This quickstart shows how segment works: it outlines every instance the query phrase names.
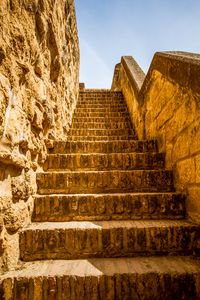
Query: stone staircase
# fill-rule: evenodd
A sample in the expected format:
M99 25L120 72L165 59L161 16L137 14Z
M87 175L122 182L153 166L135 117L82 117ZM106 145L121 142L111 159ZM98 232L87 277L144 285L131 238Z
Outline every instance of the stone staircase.
M158 152L156 141L139 141L131 124L127 108L121 93L104 90L87 90L81 92L67 141L55 142L48 156L43 172L37 174L38 194L35 199L32 223L20 233L20 260L19 269L1 276L0 299L31 300L70 300L93 299L120 300L141 299L149 300L160 299L200 299L200 262L194 257L200 251L200 228L186 219L185 197L174 191L172 171L165 170L163 154Z

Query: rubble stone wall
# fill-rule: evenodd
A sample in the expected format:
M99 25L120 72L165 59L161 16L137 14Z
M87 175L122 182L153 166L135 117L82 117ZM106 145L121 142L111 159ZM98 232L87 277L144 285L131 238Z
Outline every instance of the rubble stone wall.
M45 160L47 152L47 141L52 140L65 139L70 125L78 94L79 72L79 48L75 12L73 0L2 0L0 7L0 270L13 269L18 259L18 231L30 221L33 203L32 196L36 191L35 176L36 171L41 168Z

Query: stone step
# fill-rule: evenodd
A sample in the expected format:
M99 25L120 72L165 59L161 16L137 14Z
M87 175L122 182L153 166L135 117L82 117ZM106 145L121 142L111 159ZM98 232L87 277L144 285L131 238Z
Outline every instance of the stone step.
M78 112L76 109L74 113L74 118L77 117L81 118L80 117L97 118L102 117L106 119L107 118L116 117L114 118L120 117L118 118L125 117L129 118L129 113L127 112L116 112L118 111L114 112L112 111L108 112L110 111L100 112L86 112L83 110L82 112Z
M70 129L68 133L68 136L94 136L98 137L105 136L125 136L134 135L135 133L136 132L132 129L88 129L82 128L84 129Z
M114 170L110 171L83 171L47 172L37 173L37 177L38 193L41 194L63 193L76 194L78 193L83 194L100 193L121 192L169 192L173 191L173 179L172 172L167 170Z
M103 221L59 222L33 223L19 233L20 257L23 261L28 261L44 259L74 259L98 257L129 257L139 255L160 255L164 254L175 255L181 254L188 255L199 252L200 248L200 233L199 226L184 220L163 220L119 221Z
M32 216L32 222L51 222L80 221L126 220L149 219L180 219L185 217L185 198L183 195L175 193L128 193L124 194L115 194L73 195L36 195L34 199L34 208Z
M10 272L1 277L0 286L0 299L27 300L84 300L88 299L97 300L161 300L189 299L198 300L200 297L200 265L199 261L186 256L182 257L166 256L150 257L120 258L107 259L73 260L42 261L22 263L19 270Z
M137 138L135 135L131 135L127 136L126 135L120 136L114 135L116 136L70 136L70 134L67 138L67 141L86 141L84 142L91 141L107 141L109 142L114 141L118 141L133 140Z
M131 122L129 117L127 114L127 117L95 117L90 117L84 116L86 117L73 116L73 123L77 122L92 123L106 123L110 124L115 123L129 123Z
M160 169L164 168L164 158L165 158L163 153L113 153L109 154L91 153L85 154L85 153L77 154L52 154L48 155L47 159L44 165L44 170L56 170L60 169L67 170L80 170L78 169L87 170L101 170L126 169L130 170L139 169Z
M76 110L75 110L77 114L84 112L88 113L92 113L92 112L96 113L107 112L105 113L112 112L126 112L127 114L128 110L126 106L121 107L113 106L115 107L105 106L103 107L76 107Z
M91 129L126 129L131 129L132 127L132 126L131 122L78 122L75 120L73 120L71 129L84 129L82 128Z
M107 109L107 108L111 110L114 109L114 110L119 108L120 109L127 109L127 106L125 101L120 101L122 102L116 101L115 103L111 102L109 103L108 101L107 103L103 102L88 102L82 103L84 102L78 102L76 106L76 109Z
M89 141L85 142L79 141L73 141L69 142L63 141L55 141L52 149L49 149L49 152L54 154L61 153L118 153L125 152L123 153L132 152L156 152L158 149L156 140L128 140L130 141L124 140L126 141L97 141L93 142Z
M126 107L126 103L124 99L123 98L121 99L98 99L100 100L94 99L86 99L84 100L79 98L78 103L77 101L77 106L79 105L88 106L86 105L97 106L95 105L100 106L107 106L107 105L112 106L116 106L120 105L119 106L123 105L123 106L125 105Z
M100 99L118 99L122 99L124 98L122 93L120 92L102 91L91 91L87 90L85 91L80 91L79 94L79 98L82 99L93 99L91 100Z

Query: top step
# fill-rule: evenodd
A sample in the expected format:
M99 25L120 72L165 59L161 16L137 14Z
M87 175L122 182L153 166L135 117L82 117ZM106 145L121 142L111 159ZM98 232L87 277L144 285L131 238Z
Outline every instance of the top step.
M110 90L93 90L87 89L84 91L80 91L79 94L79 99L83 99L82 100L86 99L99 100L99 99L104 100L119 99L123 99L123 94L120 92L114 92Z

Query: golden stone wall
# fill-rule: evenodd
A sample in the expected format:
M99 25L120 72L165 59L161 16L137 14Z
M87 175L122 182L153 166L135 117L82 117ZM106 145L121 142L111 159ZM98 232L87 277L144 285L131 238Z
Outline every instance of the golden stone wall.
M0 6L0 269L13 268L18 258L18 231L30 221L33 203L32 196L36 192L35 171L41 167L45 160L47 152L46 142L50 140L63 139L66 135L70 125L78 94L79 60L79 49L74 4L72 0L35 0L31 1L11 0L2 0Z
M200 80L199 76L200 72L199 56L194 54L175 52L177 53L157 53L153 60L147 75L144 79L144 83L137 89L136 88L140 83L134 70L134 65L130 65L126 57L122 58L120 77L120 87L125 97L136 128L139 138L154 139L158 139L159 150L166 153L166 168L173 169L175 182L175 186L177 190L187 194L187 211L192 219L200 223L200 216L200 99ZM132 67L132 74L129 73Z

